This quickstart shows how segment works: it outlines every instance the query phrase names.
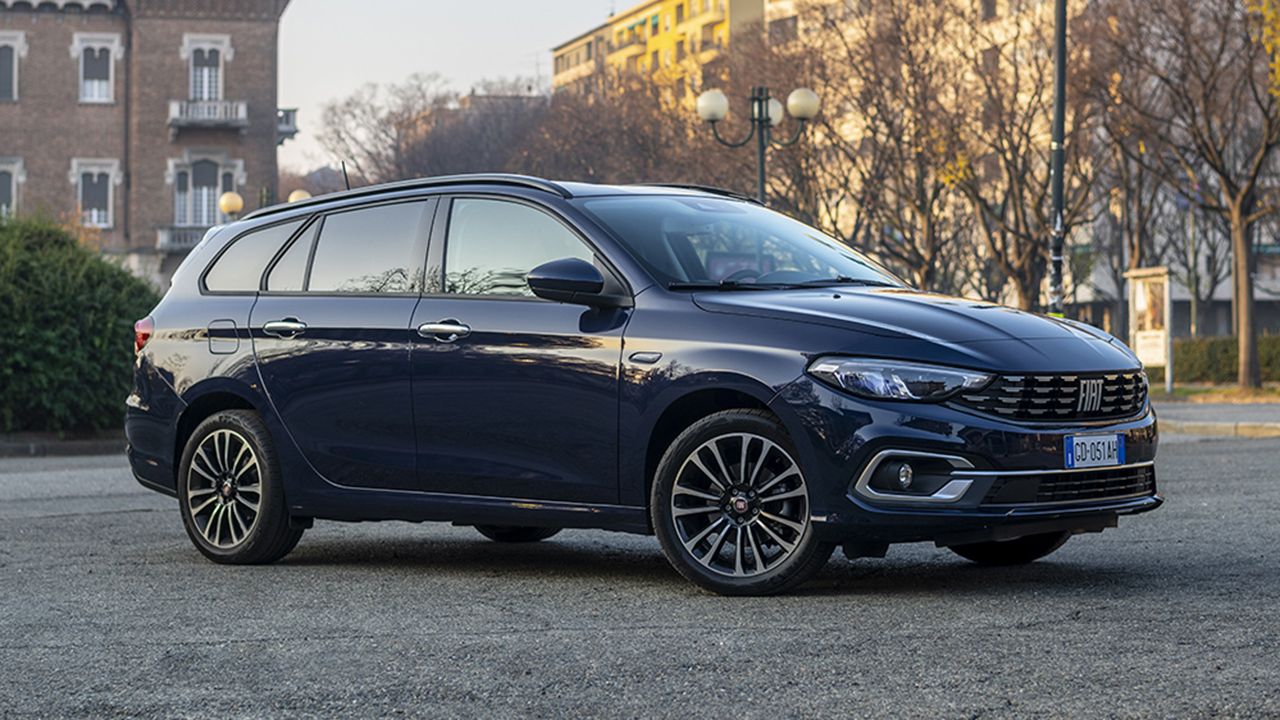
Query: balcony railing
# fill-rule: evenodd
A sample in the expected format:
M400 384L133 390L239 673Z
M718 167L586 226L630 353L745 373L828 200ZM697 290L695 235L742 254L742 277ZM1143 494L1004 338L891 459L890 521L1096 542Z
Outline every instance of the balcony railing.
M284 141L291 139L298 133L297 120L297 109L291 108L277 109L277 143L282 145Z
M169 107L169 125L172 132L185 128L218 128L245 129L248 125L247 103L243 101L229 100L172 100Z
M157 249L164 251L187 251L195 247L201 240L210 228L205 226L167 226L158 228L157 233Z

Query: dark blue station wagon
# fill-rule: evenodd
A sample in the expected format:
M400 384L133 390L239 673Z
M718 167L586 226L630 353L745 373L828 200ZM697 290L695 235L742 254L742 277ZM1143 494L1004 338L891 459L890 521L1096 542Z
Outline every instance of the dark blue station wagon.
M984 565L1031 562L1056 550L1072 535L1115 527L1119 516L1154 510L1157 431L1140 362L1122 343L1093 327L985 303L916 292L874 262L814 229L728 193L706 188L559 183L519 176L473 174L370 187L266 209L211 231L178 270L164 299L136 328L135 389L127 400L128 455L139 482L175 498L195 548L217 563L267 563L286 556L315 519L451 521L500 542L540 541L565 528L597 528L656 535L675 570L703 588L726 594L774 594L794 587L822 568L838 544L848 557L882 557L891 543L930 541Z

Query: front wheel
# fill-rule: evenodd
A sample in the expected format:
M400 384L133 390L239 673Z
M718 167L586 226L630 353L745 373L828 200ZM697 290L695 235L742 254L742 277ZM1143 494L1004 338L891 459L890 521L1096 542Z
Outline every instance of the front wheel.
M199 551L214 562L230 564L256 564L273 562L290 552L300 539L304 529L291 525L284 496L282 478L269 433L257 414L247 410L229 410L216 413L199 424L187 442L179 469L178 490L182 520L190 539Z
M1026 564L1047 556L1061 547L1072 536L1069 531L1026 536L1010 540L994 541L953 546L949 548L958 555L981 565L996 566L1005 566Z
M651 520L666 557L682 576L703 588L723 595L767 595L787 591L815 575L831 556L834 545L817 540L810 519L809 489L789 437L773 415L760 410L733 410L716 413L693 424L674 441L661 460L654 479L650 503Z

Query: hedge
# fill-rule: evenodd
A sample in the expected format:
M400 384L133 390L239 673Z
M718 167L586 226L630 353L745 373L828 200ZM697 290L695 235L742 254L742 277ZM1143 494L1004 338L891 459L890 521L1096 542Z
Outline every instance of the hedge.
M1176 383L1233 383L1237 382L1238 345L1235 336L1174 339L1174 379ZM1280 335L1261 335L1257 339L1262 381L1280 381ZM1163 368L1149 368L1148 373L1153 385L1164 381Z
M51 222L36 220L0 221L0 432L47 431L62 433L94 431L121 426L125 400L132 382L132 324L149 313L159 299L151 286L79 244L69 233Z

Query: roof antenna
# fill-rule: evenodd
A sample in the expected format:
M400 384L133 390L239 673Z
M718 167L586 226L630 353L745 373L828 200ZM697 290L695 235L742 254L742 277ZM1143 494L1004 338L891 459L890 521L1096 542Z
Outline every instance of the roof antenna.
M344 182L346 186L346 190L350 191L351 189L350 183L345 163L345 161L341 161L341 167L344 179Z

